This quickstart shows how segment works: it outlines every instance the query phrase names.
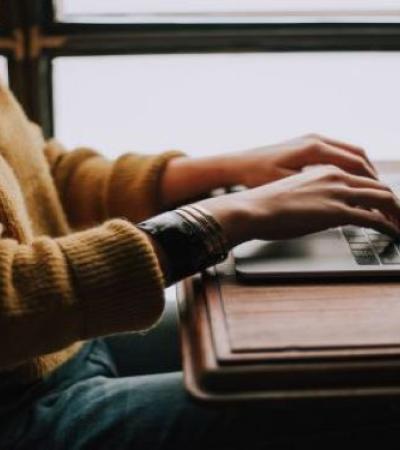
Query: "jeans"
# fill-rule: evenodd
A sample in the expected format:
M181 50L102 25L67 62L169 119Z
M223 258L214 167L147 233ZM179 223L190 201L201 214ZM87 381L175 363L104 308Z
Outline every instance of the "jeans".
M400 409L395 399L361 400L352 404L325 402L307 404L259 402L220 406L202 404L190 399L184 388L178 361L168 360L178 353L176 330L172 337L174 350L168 345L162 323L159 328L145 336L129 334L107 339L97 339L87 342L77 355L35 385L27 387L17 386L12 380L0 379L0 449L45 450L117 449L164 450L288 449L361 448L398 448L399 427ZM149 354L144 351L146 340L152 341Z

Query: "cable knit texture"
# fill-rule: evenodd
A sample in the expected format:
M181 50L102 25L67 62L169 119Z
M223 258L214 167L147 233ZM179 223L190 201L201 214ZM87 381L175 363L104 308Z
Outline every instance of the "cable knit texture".
M164 167L170 159L183 154L174 150L156 156L126 155L113 162L107 160L91 149L82 148L69 152L54 140L45 143L39 128L28 120L21 108L7 88L0 86L0 367L1 371L13 371L15 377L24 382L39 378L60 365L79 349L82 341L97 336L132 330L142 330L151 327L160 317L164 303L162 274L152 247L143 233L132 224L159 212L159 186Z

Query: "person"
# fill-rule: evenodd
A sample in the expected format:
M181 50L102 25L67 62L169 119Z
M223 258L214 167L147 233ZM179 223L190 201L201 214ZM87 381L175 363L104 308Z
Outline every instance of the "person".
M156 155L127 154L112 162L87 147L68 152L55 140L45 141L39 128L29 121L9 90L1 85L0 93L0 300L0 449L185 449L280 448L294 442L305 442L308 448L320 438L332 442L367 426L371 430L396 422L396 405L379 409L372 428L361 408L346 415L336 428L331 423L332 407L325 407L310 415L300 413L288 406L252 404L212 407L195 403L185 392L180 372L135 375L135 353L114 353L103 336L150 329L159 321L164 307L164 287L223 259L233 246L251 238L272 239L289 238L335 226L350 224L370 227L393 236L399 233L400 205L394 193L379 180L376 170L361 148L329 138L309 134L278 145L211 157L191 158L176 150ZM247 190L208 199L206 194L218 187L245 185ZM118 361L124 361L127 370L122 370Z

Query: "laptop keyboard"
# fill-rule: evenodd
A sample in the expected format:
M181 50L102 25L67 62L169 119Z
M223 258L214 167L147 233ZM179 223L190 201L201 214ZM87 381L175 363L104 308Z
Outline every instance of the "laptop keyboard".
M374 230L351 226L342 227L342 231L349 245L351 251L356 262L360 265L377 265L400 264L400 241L380 233Z

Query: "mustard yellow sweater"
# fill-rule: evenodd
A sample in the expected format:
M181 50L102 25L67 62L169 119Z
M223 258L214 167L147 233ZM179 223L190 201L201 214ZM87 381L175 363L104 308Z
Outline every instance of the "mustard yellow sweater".
M90 149L79 149L68 153L55 141L45 142L38 127L29 122L17 102L5 86L0 88L0 371L13 371L18 379L31 380L42 376L58 366L78 350L82 341L97 336L132 330L146 329L156 322L163 309L163 279L153 249L142 233L132 224L156 213L159 209L159 181L166 163L181 152L169 152L156 156L126 155L113 162L108 161Z

